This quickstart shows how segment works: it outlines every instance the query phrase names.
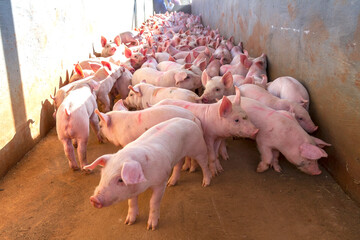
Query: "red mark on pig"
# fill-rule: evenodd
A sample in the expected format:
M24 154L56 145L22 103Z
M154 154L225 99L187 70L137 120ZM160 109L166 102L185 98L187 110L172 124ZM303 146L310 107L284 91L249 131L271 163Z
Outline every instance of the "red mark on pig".
M141 117L141 113L139 113L138 116L138 123L140 124L142 120Z

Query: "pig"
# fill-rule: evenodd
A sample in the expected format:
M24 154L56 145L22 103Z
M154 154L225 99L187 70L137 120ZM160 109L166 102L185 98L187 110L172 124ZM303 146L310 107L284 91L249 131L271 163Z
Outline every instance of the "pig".
M103 36L101 36L101 44L103 48L101 53L101 57L108 57L114 55L116 51L118 46L120 46L120 38L121 37L117 36L114 38L114 42L108 42L106 38Z
M191 71L184 69L175 69L164 72L158 71L152 68L141 68L136 71L133 75L132 81L132 85L135 85L141 82L142 80L146 80L146 82L152 84L156 86L169 87L178 87L193 90L197 89L201 87L201 80L200 76L195 74Z
M119 34L120 39L120 43L127 45L139 45L139 40L137 39L139 36L139 32L133 31L127 31Z
M284 110L294 112L297 120L301 127L303 127L307 132L311 133L317 130L319 128L313 122L308 112L301 106L297 103L285 99L281 99L273 95L267 91L263 88L253 84L244 84L239 87L242 96L251 98L257 100L266 105L276 110Z
M242 106L248 115L250 119L259 130L256 139L257 147L261 155L261 161L258 165L257 172L261 172L266 171L271 165L276 172L281 172L281 168L278 162L279 153L282 153L289 162L295 165L298 169L307 174L314 175L322 174L317 162L318 159L329 156L322 148L325 146L331 146L331 145L319 139L309 135L301 128L289 113L272 109L257 101L246 97L241 98Z
M309 109L309 95L305 87L297 80L296 79L289 76L283 76L285 77L280 77L267 84L267 90L272 94L282 99L285 99L296 102L302 106L308 111Z
M162 106L156 106L142 110L136 111L128 111L124 104L120 102L116 106L123 110L112 111L105 114L96 109L95 112L99 117L100 121L99 125L100 129L100 134L103 140L104 141L108 141L115 145L115 146L124 147L131 142L137 139L142 134L153 126L164 121L177 117L185 118L194 121L201 127L200 121L188 110L177 106L166 105Z
M219 59L223 59L223 61L225 64L229 64L232 60L232 57L230 52L226 46L227 45L220 45L215 51L213 54L214 58Z
M249 77L255 76L259 79L262 79L261 75L263 74L266 75L267 63L266 54L263 53L262 55L252 60L252 64L249 69L246 75L246 78L251 78Z
M147 108L153 105L166 98L175 99L179 99L190 102L198 102L199 96L195 93L189 90L175 87L159 87L143 82L141 83L134 86L135 87L129 86L130 90L131 89L128 96L125 100L125 105L130 108L143 109Z
M206 72L210 78L217 76L220 76L220 68L223 64L223 63L221 59L220 60L216 59L213 59L208 65L206 68Z
M69 82L70 83L71 83L78 80L88 77L95 74L95 72L91 69L92 70L82 69L82 68L78 62L77 64L75 64L74 70L75 70L74 74L70 77ZM100 66L101 68L101 65Z
M244 77L246 77L249 70L252 65L252 62L248 60L247 56L244 54L240 54L238 59L239 59L237 63L232 65L230 64L222 65L220 68L220 75L224 75L225 73L229 71L234 75L240 75Z
M56 113L56 129L58 138L63 144L65 153L68 159L69 166L74 170L78 170L79 166L75 158L74 149L71 141L74 140L78 146L77 151L81 169L87 164L86 153L86 148L89 135L89 119L92 127L98 138L99 142L103 142L99 132L98 119L94 111L97 106L96 103L96 98L93 92L97 87L98 83L91 79L77 84L60 105Z
M96 92L97 98L99 102L103 104L105 112L110 111L110 101L109 94L118 78L121 76L124 69L123 67L119 67L118 69L113 72L113 73L103 80L100 81L98 90Z
M182 157L189 156L196 158L203 171L203 186L209 186L211 179L211 174L207 165L207 151L201 128L197 124L190 120L181 118L174 118L153 126L137 139L114 154L107 154L100 157L91 164L83 168L91 170L98 165L103 166L100 182L90 199L91 204L97 208L107 207L117 202L128 199L129 206L125 224L130 225L134 223L139 212L137 199L139 194L150 188L153 192L150 202L150 210L147 225L147 229L155 230L158 226L158 222L160 217L160 203L166 188L166 183L173 168L179 169Z
M241 107L241 100L239 96L232 102L225 96L223 96L222 100L217 103L210 104L192 103L180 100L167 99L163 100L154 106L163 105L174 105L183 107L191 111L200 121L203 129L205 141L206 142L209 156L209 166L213 176L218 174L223 171L223 169L217 157L217 153L223 139L232 136L253 138L254 139L258 131L258 130L249 119L245 111Z
M230 51L231 53L233 59L234 57L241 54L242 52L243 54L243 43L241 42L240 41L238 45L233 47L233 49L232 47Z
M220 77L221 76L216 76L212 78L209 77L206 71L204 71L202 75L202 83L205 88L204 92L202 95L199 99L204 103L208 103L215 102L216 99L221 99L224 95L226 96L235 94L235 89L233 83L233 77L231 73L232 72L227 72L224 76Z

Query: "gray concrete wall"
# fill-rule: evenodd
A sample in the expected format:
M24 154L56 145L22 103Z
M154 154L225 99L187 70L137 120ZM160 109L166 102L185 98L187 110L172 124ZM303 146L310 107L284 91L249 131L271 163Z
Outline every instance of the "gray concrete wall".
M49 95L54 93L65 80L67 70L72 70L74 63L87 58L92 50L92 42L100 51L100 35L113 39L116 34L132 29L133 23L134 1L103 0L77 1L65 0L61 1L23 0L0 0L0 25L1 29L0 42L0 114L1 118L0 125L0 177L4 175L10 167L18 161L53 127L55 123L52 117L53 107ZM137 21L140 25L146 17L152 14L152 0L137 0ZM48 150L49 157L51 157L51 149Z
M309 91L311 98L310 111L315 123L319 125L319 129L315 135L334 145L325 149L330 156L320 161L334 177L348 194L360 202L360 38L360 1L334 0L305 1L297 0L274 0L270 1L238 0L193 0L192 7L192 14L202 14L202 20L205 25L209 25L214 29L219 28L221 34L227 37L234 36L237 44L241 40L251 56L258 56L263 52L267 54L269 62L268 73L269 79L273 80L278 77L288 75L294 77L303 83Z

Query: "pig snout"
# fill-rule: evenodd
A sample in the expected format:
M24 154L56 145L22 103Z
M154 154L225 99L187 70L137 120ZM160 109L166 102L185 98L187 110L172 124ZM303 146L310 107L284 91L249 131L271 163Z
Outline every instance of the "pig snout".
M320 175L322 172L319 168L317 161L309 160L310 161L306 161L297 166L299 170L300 170L305 173L311 175Z
M95 196L91 196L90 199L91 204L96 208L100 208L99 209L103 207L103 205L99 199Z

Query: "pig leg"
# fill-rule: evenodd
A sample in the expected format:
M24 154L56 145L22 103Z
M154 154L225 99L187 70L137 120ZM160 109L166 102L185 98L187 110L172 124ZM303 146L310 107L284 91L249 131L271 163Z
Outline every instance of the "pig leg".
M211 180L212 174L208 166L208 157L206 153L203 153L199 155L195 157L195 158L200 166L202 170L203 175L203 179L202 186L205 187L209 185Z
M273 156L272 149L264 145L258 145L258 149L261 155L261 161L258 165L257 170L257 172L263 172L267 170L271 164L273 159Z
M168 181L167 186L174 186L176 184L180 177L181 169L182 166L184 162L184 159L181 160L174 166L172 174Z
M195 172L197 167L199 166L199 165L196 160L195 158L191 158L191 163L189 172Z
M86 139L80 139L76 142L78 142L78 146L77 151L81 168L82 170L83 168L83 167L87 165L86 152L86 150L88 138L84 138Z
M223 160L228 160L229 158L229 157L226 146L225 140L224 138L221 142L219 149L219 152Z
M182 170L185 171L189 169L190 169L191 165L191 159L189 157L185 157L185 161L183 167L182 165Z
M69 165L73 170L78 170L79 168L78 164L77 163L75 158L75 154L71 139L62 139L63 144L64 148L65 155L67 156Z
M273 156L272 167L273 167L275 171L280 173L282 170L279 164L279 151L277 150L272 150Z
M129 225L133 224L136 220L136 218L139 214L138 205L138 198L136 195L136 197L128 199L128 213L125 222L125 224Z
M160 216L160 206L161 200L163 196L165 189L165 183L164 185L160 185L152 187L153 192L150 201L150 207L149 218L147 224L147 230L155 230L158 224L158 223Z
M215 143L214 139L210 138L205 138L206 143L209 156L209 167L211 171L212 175L213 176L215 176L219 174L218 170L216 166L216 155L214 145L215 147Z
M103 140L100 134L99 121L98 117L94 112L90 117L90 123L91 127L96 135L98 139L99 143L103 143Z
M221 144L222 139L217 139L214 144L214 148L216 159L215 157L215 162L216 168L218 172L222 172L224 171L220 163L220 161L218 157L219 155L219 148Z

